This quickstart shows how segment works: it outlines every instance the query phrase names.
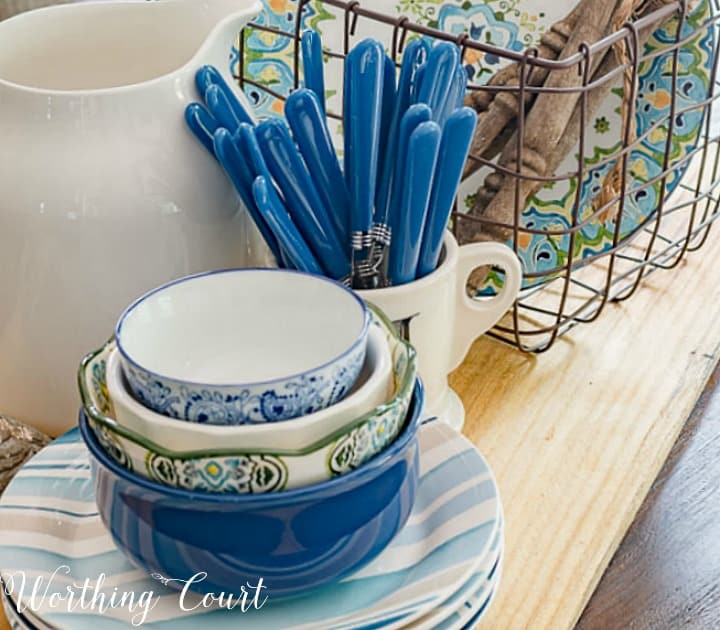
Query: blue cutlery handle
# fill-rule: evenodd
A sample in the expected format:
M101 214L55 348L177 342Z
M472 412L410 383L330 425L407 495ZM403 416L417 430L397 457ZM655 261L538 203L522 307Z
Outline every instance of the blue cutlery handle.
M384 57L381 123L379 138L380 142L377 171L377 175L378 183L376 189L376 199L383 176L384 166L390 141L390 131L392 124L394 114L397 90L396 80L397 70L394 62L386 53ZM377 215L377 207L374 214Z
M217 85L223 92L227 100L233 111L235 117L238 121L250 124L254 124L252 117L244 107L235 91L229 86L216 67L206 65L202 67L197 71L195 79L197 88L200 94L204 96L211 85Z
M418 125L431 120L431 112L428 106L424 104L416 104L410 106L401 119L398 131L394 169L395 175L392 182L392 189L389 204L389 211L387 217L387 223L391 230L391 240L395 238L394 233L401 219L401 209L404 190L404 179L405 167L410 136Z
M352 170L352 163L351 140L350 142L352 122L350 119L350 98L352 90L351 86L353 82L352 75L353 69L350 63L346 60L344 66L343 99L343 118L342 122L343 130L343 147L344 175L347 183L348 175ZM348 231L349 229L349 219L348 221Z
M230 104L225 94L219 86L215 85L210 85L205 93L205 102L208 109L220 126L226 128L232 133L236 131L241 121L237 117Z
M311 173L313 173L318 192L321 196L328 210L333 229L340 243L344 245L350 242L348 229L350 209L350 200L344 177L333 144L329 128L320 106L320 101L313 91L306 89L299 89L289 95L286 101L285 110L286 117L301 153Z
M433 120L442 124L442 116L446 109L446 103L451 93L453 84L455 80L456 70L460 65L460 55L458 47L454 44L449 42L439 42L431 50L420 86L419 85L418 101L429 105L433 114Z
M313 30L307 30L302 34L301 41L301 46L305 88L309 89L317 95L323 116L325 115L325 92L322 43L319 33Z
M434 178L441 136L440 126L434 122L424 122L417 126L410 137L407 150L407 159L404 171L404 192L400 218L392 237L388 270L388 279L392 285L404 284L414 280L420 251L421 239L425 224L432 183Z
M346 132L349 142L345 147L352 156L350 168L345 174L351 201L350 229L352 233L365 233L369 232L373 222L382 112L382 98L385 58L385 53L379 42L372 40L364 40L350 52L346 59L346 65L350 67L350 83L345 85L349 92L349 110L345 111Z
M253 171L242 154L238 150L229 131L223 128L218 128L214 135L215 154L231 180L248 210L252 219L275 258L278 264L282 264L283 259L280 247L272 231L266 223L256 206L252 192Z
M464 106L466 91L467 91L468 75L466 69L461 64L456 71L456 74L454 84L454 95L457 97L454 105L454 111Z
M277 192L257 141L254 126L247 123L240 123L237 131L232 135L232 139L237 149L244 160L249 172L251 181L260 176L264 177L271 189L270 194L278 196ZM286 253L280 245L278 248L282 260L283 266L290 268L294 267L287 258ZM278 197L278 201L282 204Z
M439 259L444 231L447 227L453 204L476 127L477 115L473 109L465 107L458 110L449 117L443 130L439 152L435 180L433 184L417 269L417 278L423 277L436 270Z
M330 220L305 164L285 124L275 118L263 122L256 127L256 136L269 170L283 194L290 214L317 259L330 277L337 279L347 276L350 270L348 257L335 236Z
M458 65L456 68L449 86L447 97L442 106L442 110L438 118L442 128L450 116L463 106L467 85L468 76L466 70L462 65Z
M214 157L216 157L213 140L213 136L218 127L217 123L210 113L199 103L190 103L185 110L185 119L188 126L193 133L197 138Z
M412 102L412 87L414 78L418 69L425 61L430 49L429 45L425 40L416 39L408 42L404 52L396 91L391 123L387 133L388 137L385 146L385 156L383 157L378 186L376 193L376 204L374 220L375 224L386 224L388 220L388 213L393 179L395 172L398 137L400 121Z
M259 176L253 181L252 190L254 199L260 212L281 244L288 258L296 269L318 275L324 275L322 269L305 242L279 199L274 193L272 187L263 176Z
M411 90L411 102L414 104L420 103L420 92L422 88L427 67L427 62L417 68L414 78Z

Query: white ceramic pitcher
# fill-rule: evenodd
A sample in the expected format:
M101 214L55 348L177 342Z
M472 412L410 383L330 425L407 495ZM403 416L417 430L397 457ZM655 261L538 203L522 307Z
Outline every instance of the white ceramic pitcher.
M78 402L74 375L82 355L109 335L122 308L143 292L172 278L208 269L266 263L267 252L221 168L185 127L184 107L199 98L194 85L194 72L205 63L217 66L231 83L228 55L240 29L262 9L259 2L239 0L162 0L153 2L88 2L56 6L25 13L0 23L0 411L55 434L75 425Z

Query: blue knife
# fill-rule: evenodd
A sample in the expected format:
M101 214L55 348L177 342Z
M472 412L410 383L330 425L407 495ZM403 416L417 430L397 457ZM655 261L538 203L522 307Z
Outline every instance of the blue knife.
M434 184L433 182L426 223L422 238L422 242L416 276L423 277L436 269L439 259L444 232L447 226L472 140L476 125L477 115L473 109L465 107L453 113L448 119L443 129Z
M258 176L254 181L252 186L253 198L260 212L282 246L284 251L295 268L302 271L319 275L324 275L323 270L317 261L294 224L278 196L273 194L272 186L263 176Z
M325 91L322 45L320 34L313 30L306 30L301 37L301 47L303 64L304 82L305 88L313 91L317 96L319 100L321 111L325 116Z
M346 248L349 244L349 229L350 199L346 184L332 141L326 119L321 111L319 99L313 91L306 89L299 89L290 94L285 103L285 114L303 158L314 178L318 191L329 213L329 217L338 240Z
M414 280L420 251L421 239L425 224L432 183L434 178L441 136L440 126L435 122L430 121L419 124L410 136L407 148L407 157L403 175L404 189L398 221L393 230L388 269L388 278L392 286L408 283Z
M269 119L256 126L256 137L270 172L282 192L292 219L297 225L303 237L328 276L337 279L346 277L350 270L349 259L334 232L331 221L318 192L286 125L277 119Z

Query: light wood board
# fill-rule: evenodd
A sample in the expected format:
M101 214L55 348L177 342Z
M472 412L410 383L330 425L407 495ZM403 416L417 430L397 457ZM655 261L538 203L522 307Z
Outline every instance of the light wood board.
M464 431L486 455L499 481L506 517L506 552L501 589L481 628L516 629L524 628L560 630L573 627L646 494L720 356L720 229L715 228L702 251L690 255L676 270L658 272L647 278L638 293L626 303L610 306L596 322L573 329L545 354L530 357L487 337L477 341L464 364L453 375L450 382L466 403L467 417Z

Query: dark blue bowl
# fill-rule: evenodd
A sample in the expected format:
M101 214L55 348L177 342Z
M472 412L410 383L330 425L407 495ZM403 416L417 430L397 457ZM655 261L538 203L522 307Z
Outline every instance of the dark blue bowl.
M424 400L422 384L417 380L407 420L400 436L383 452L356 470L322 483L293 490L253 495L208 494L167 487L137 476L110 460L96 438L82 410L79 419L82 436L89 450L97 505L102 519L118 547L137 565L149 573L170 579L167 585L181 590L194 575L208 574L202 581L194 581L187 588L203 593L239 593L245 583L256 584L261 577L267 589L264 593L273 599L294 595L338 580L364 566L381 552L406 522L414 502L419 474L419 450L416 437Z

